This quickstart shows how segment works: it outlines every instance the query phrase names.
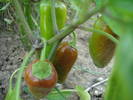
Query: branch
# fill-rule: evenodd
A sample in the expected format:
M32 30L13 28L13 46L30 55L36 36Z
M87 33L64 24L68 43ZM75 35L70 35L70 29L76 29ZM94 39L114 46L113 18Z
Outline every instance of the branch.
M84 16L83 15L82 19L78 19L73 21L70 25L68 25L62 29L60 34L58 34L46 42L48 42L48 44L50 44L56 41L64 38L76 29L77 27L85 22L91 17L95 14L103 10L104 10L105 6L102 6L102 7L98 9L96 8L94 9L90 12Z
M105 79L97 83L96 83L89 87L85 90L87 92L91 90L91 89L100 85L103 84L108 81L108 77L107 79ZM73 89L67 89L63 90L60 90L60 92L77 92L77 90ZM51 92L54 93L56 92Z
M91 89L100 85L106 82L107 80L108 82L108 78L95 84L89 87L85 90L87 92Z
M55 51L58 47L58 46L61 41L56 41L58 42L55 42L49 54L48 59L48 60L52 61L54 56L56 52Z
M119 40L118 40L114 37L108 33L103 31L98 30L90 28L80 26L79 28L82 30L88 31L91 32L95 32L105 36L111 40L116 44L118 44Z
M60 90L56 87L55 86L55 90L62 96L64 100L68 100L67 99Z
M21 69L19 68L15 70L10 77L9 82L9 88L13 89L12 88L13 85L12 84L13 76Z

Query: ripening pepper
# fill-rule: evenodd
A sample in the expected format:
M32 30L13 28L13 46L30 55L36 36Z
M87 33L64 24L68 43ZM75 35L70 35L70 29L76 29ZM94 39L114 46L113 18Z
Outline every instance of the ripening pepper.
M116 44L108 38L105 36L95 32L93 32L91 37L89 39L89 51L91 56L94 63L97 67L102 68L106 66L109 62L113 56L115 50ZM112 31L107 24L105 24L101 17L96 21L96 23L94 25L94 29L95 29L106 32L113 36L113 37L118 39L118 36L113 32Z
M71 69L77 58L78 53L77 50L78 49L72 48L74 47L70 46L68 42L62 42L57 49L53 62L53 64L57 72L58 76L58 81L59 83L63 83L67 77L67 76Z
M48 40L54 36L55 35L53 27L52 17L51 12L51 5L52 7L51 2L50 0L45 0L41 2L40 7L40 36L47 40ZM55 11L57 26L59 30L64 27L65 23L66 23L67 15L67 10L65 5L63 5L65 4L59 1L56 1L55 4ZM48 55L53 45L53 44L49 45L48 45L46 49L46 57L48 57Z
M46 78L41 80L37 78L34 76L33 77L32 70L32 65L38 62L40 60L37 60L33 61L33 63L29 65L25 71L24 75L24 79L30 91L33 95L34 96L38 99L42 98L48 94L52 89L52 87L53 89L56 83L58 78L57 79L57 74L55 69L51 63L50 62L46 61L47 62L50 64L51 64L52 70L52 74L50 76Z

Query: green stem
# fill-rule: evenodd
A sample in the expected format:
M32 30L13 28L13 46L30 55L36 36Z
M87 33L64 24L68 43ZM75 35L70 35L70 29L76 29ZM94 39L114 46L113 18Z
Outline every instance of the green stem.
M55 89L61 96L62 96L64 100L68 100L66 98L62 93L56 86Z
M9 82L9 86L12 90L12 82L13 76L21 69L19 68L15 70L10 77Z
M76 32L72 32L72 41L69 42L71 43L69 43L72 47L76 48L77 35Z
M51 6L52 4L51 9L52 20L54 32L55 34L59 34L59 32L56 19L56 15L55 6L55 1L57 0L51 0Z
M62 90L61 92L78 92L74 89L64 89L66 90Z
M32 37L32 32L27 22L23 12L20 4L18 0L13 0L13 1L15 8L16 13L18 22L18 24L22 25L26 33L26 36L27 34L30 40ZM31 42L32 44L32 41Z
M45 43L41 52L41 56L40 61L44 61L46 58L46 53L45 55L46 51L46 43Z
M103 31L98 30L86 27L84 27L80 26L79 28L83 30L91 32L95 32L105 36L111 40L115 43L118 44L119 42L119 40L118 40L114 37L108 33Z
M46 48L47 44L45 39L42 39L44 44L43 48L41 52L41 56L40 61L44 61L46 58Z
M77 34L74 30L73 35L73 42L75 47L76 47L77 39Z
M64 38L76 29L77 27L85 22L91 17L95 14L101 11L105 8L105 5L103 6L102 7L98 9L96 8L91 11L84 16L83 15L82 19L78 19L73 21L73 22L62 29L60 34L58 34L46 42L49 44L50 44L56 41Z
M61 41L57 41L53 46L49 54L48 58L51 62L52 61L54 56L56 52L55 52L58 47L58 46Z
M77 90L73 89L67 89L61 90L57 89L62 93L67 92L77 92ZM53 93L53 94L59 91L52 91L51 94Z
M20 69L18 75L16 85L16 89L15 87L16 91L16 99L14 100L19 100L20 90L21 82L22 78L21 78L23 74L23 72L25 68L28 63L28 62L33 54L35 50L36 49L32 49L29 53L24 59L22 65L21 63Z
M39 28L39 26L36 20L32 15L31 18L35 27Z

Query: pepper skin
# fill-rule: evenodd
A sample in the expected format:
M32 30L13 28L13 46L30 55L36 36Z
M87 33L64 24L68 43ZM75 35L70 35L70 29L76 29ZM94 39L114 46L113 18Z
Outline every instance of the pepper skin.
M52 75L45 79L41 80L37 79L36 77L32 75L32 64L33 64L39 61L40 60L36 60L31 64L29 65L25 71L24 76L25 81L30 90L30 91L35 97L39 99L42 98L48 94L56 84L58 77L57 79L57 74L55 69L52 64ZM49 63L51 64L50 61Z
M56 69L58 76L58 81L59 83L63 83L67 77L67 76L71 69L77 58L78 52L76 51L78 50L72 47L66 42L62 42L57 49L53 63L53 64Z
M48 40L54 36L55 35L53 27L52 17L51 12L51 4L50 0L45 0L41 2L40 9L40 36L47 40ZM65 4L59 1L56 1L55 4L55 12L57 25L59 30L63 28L66 22L67 18L67 10L65 5L63 5ZM47 58L53 45L52 43L51 45L47 45L46 52L46 56Z
M102 68L106 66L112 58L115 50L116 44L108 38L105 36L95 32L93 32L92 35L89 40L89 51L91 56L94 63L98 68ZM99 18L96 22L94 26L94 29L100 30L106 32L118 39L118 36L113 32L112 31L107 24L105 24L103 20L101 19L103 18Z

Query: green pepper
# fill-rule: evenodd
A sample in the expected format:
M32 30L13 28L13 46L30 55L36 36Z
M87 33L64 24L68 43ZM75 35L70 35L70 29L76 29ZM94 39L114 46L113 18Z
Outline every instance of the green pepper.
M71 69L77 58L78 53L77 49L76 49L71 46L70 46L68 42L62 42L57 49L54 59L53 64L57 72L58 76L58 81L59 83L63 83L67 77L67 76Z
M41 2L40 7L40 31L41 29L40 34L40 36L47 40L48 40L54 36L55 35L53 27L52 19L51 10L51 5L52 7L51 2L50 0L45 0ZM66 23L67 11L66 7L62 2L58 1L56 2L55 3L55 7L56 19L57 25L59 30L64 27L65 23ZM48 57L48 53L49 55L51 49L53 45L53 44L49 45L48 45L46 49L46 57Z

